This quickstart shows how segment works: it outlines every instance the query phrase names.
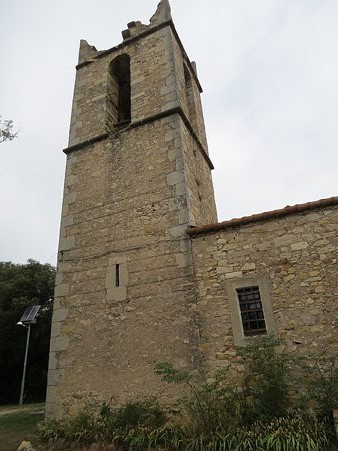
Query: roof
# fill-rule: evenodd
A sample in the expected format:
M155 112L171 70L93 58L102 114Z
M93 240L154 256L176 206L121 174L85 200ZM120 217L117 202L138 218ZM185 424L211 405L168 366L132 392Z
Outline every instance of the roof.
M204 234L230 228L249 224L267 220L276 219L289 215L307 212L311 210L319 209L338 205L338 196L333 197L296 205L292 206L287 206L284 208L251 215L240 218L236 218L222 222L195 227L191 225L186 232L191 236L199 234Z

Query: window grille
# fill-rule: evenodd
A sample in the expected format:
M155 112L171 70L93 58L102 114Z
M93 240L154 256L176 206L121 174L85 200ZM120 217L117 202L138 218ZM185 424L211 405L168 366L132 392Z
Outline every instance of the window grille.
M267 333L261 297L258 285L249 287L237 288L236 291L240 309L244 336L248 337L256 335L262 335Z

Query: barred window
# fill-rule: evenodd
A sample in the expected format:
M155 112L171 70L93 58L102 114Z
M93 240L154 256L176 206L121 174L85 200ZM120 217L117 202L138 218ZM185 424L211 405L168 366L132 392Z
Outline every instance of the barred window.
M247 337L266 334L267 332L262 303L260 291L258 285L254 286L238 288L237 287L236 291L239 304L244 336Z
M230 311L230 313L235 346L245 346L255 341L257 337L267 334L272 335L276 335L277 333L275 325L272 305L271 292L268 280L265 275L253 275L228 280L225 282Z

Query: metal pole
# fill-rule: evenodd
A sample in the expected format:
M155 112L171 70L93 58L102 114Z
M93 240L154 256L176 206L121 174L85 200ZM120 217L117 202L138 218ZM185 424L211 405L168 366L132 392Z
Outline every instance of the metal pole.
M29 326L25 326L28 328L27 333L27 337L25 353L24 362L22 379L21 386L20 397L19 404L22 405L23 403L24 388L25 384L25 380L27 361L28 351L30 335L30 330L31 324L27 325Z

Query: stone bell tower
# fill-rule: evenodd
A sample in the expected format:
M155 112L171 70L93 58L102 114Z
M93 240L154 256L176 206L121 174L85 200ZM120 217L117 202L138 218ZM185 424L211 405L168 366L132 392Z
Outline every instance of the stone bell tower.
M46 415L60 418L67 412L74 412L90 399L100 402L114 399L118 402L149 395L169 396L169 390L154 373L154 364L169 360L179 367L201 371L199 353L199 323L195 305L191 246L186 231L188 225L200 225L217 222L211 175L212 166L208 153L200 97L201 88L197 78L195 65L189 61L173 24L168 1L162 0L148 25L132 21L122 33L124 42L106 51L99 51L81 40L70 128L69 147L64 150L67 157L54 309L51 339Z

